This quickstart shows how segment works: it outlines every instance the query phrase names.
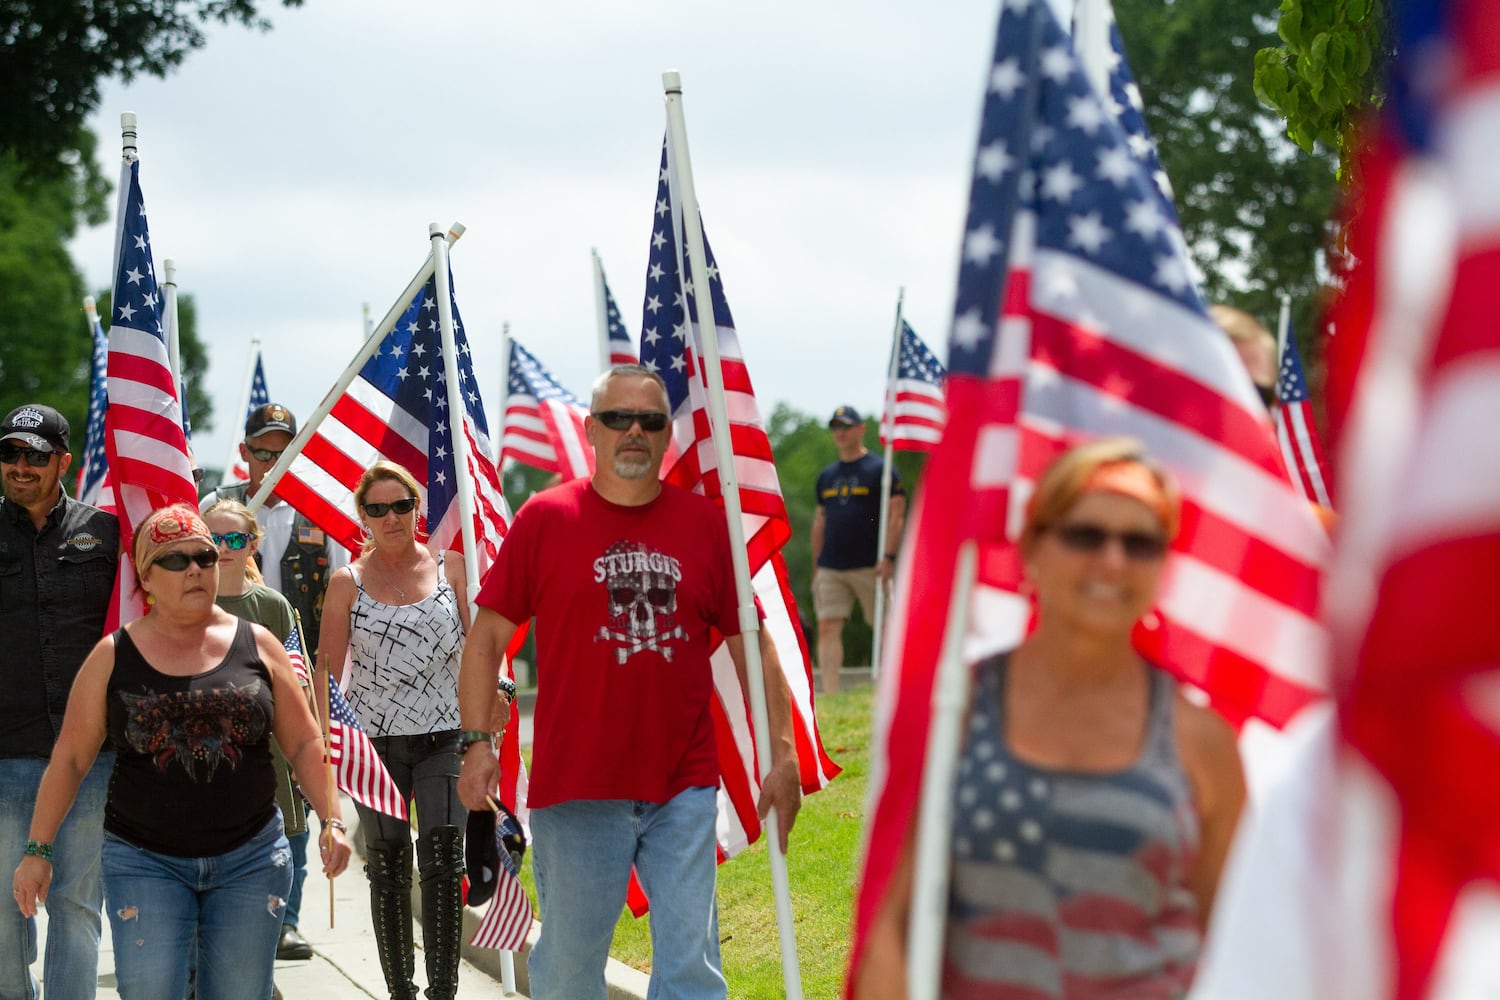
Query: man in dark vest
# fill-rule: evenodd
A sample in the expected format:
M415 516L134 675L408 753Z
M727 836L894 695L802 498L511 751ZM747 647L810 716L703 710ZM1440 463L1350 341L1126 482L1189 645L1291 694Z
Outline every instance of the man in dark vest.
M304 644L310 663L315 663L325 590L333 572L348 562L348 552L302 514L272 494L255 513L263 535L255 557L267 586L281 593L301 616ZM246 421L244 438L239 447L249 471L248 482L223 485L203 496L199 508L204 511L222 499L248 500L259 490L264 478L296 435L296 419L286 407L270 402L253 410ZM295 869L277 953L278 959L311 959L312 947L298 931L298 916L306 870L307 831L304 824L296 823L303 828L298 834L288 833Z

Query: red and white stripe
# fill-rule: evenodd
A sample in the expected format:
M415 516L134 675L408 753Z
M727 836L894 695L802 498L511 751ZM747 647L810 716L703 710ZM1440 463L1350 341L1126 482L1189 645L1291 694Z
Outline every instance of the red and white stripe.
M841 770L824 752L814 714L811 659L780 550L791 534L770 447L735 330L727 326L716 327L730 431L743 510L742 523L749 554L753 585L765 617L762 626L775 642L791 692L794 725L805 792L821 790ZM760 836L760 824L756 812L759 783L749 709L726 647L721 644L711 656L717 697L713 708L718 741L722 783L718 839L725 856L734 856ZM722 495L707 409L707 385L693 346L687 346L689 397L672 416L672 447L663 468L663 480L717 499ZM694 322L692 344L698 343L702 333Z
M1324 477L1324 470L1327 466L1311 411L1311 404L1305 401L1282 404L1276 408L1275 421L1277 438L1289 474L1309 501L1332 509L1329 484Z
M903 378L896 381L894 416L891 439L892 449L928 452L941 438L946 421L946 408L942 388L924 380Z
M505 410L501 460L508 458L545 471L555 472L567 479L593 475L594 454L584 432L584 420L589 415L586 407L559 399L538 400L534 395L512 393L508 396Z

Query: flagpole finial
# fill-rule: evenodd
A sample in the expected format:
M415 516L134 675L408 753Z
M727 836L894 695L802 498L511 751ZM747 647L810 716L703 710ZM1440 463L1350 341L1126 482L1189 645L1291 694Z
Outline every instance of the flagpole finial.
M122 154L126 157L134 157L137 152L138 130L136 113L132 112L123 112L120 117L122 141Z
M438 223L434 222L429 224L429 238L440 236L445 234L445 229Z
M466 230L466 226L460 222L455 221L448 229L449 242L454 244L463 235Z
M680 72L675 70L668 70L662 74L662 79L665 93L669 94L682 94L682 85Z

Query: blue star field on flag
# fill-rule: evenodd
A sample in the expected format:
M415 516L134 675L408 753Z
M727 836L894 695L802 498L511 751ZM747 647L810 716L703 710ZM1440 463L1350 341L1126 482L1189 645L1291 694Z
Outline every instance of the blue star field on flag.
M436 279L431 277L361 372L362 377L419 420L424 420L429 428L426 485L428 491L426 521L429 532L441 522L455 498L458 480L453 452L453 422L448 411L448 396L438 316ZM450 298L459 376L469 417L481 433L488 437L488 427L473 370L470 350L457 306L455 287L450 277Z
M271 402L269 395L264 372L263 356L258 350L257 352L245 418L248 421L250 415L258 408Z
M964 238L949 355L949 370L984 377L994 353L1000 295L1010 257L1013 222L1019 212L1030 211L1035 218L1035 246L1069 254L1199 311L1203 305L1161 192L1143 173L1129 137L1096 95L1083 74L1070 43L1042 0L1006 0L989 77ZM1040 45L1030 45L1035 31Z
M130 183L121 223L123 230L111 305L111 327L125 327L154 335L166 343L162 318L162 302L154 270L144 202L139 183L139 160L130 165Z
M898 380L912 379L940 386L946 375L946 369L929 347L917 335L911 326L903 319L897 375Z
M1278 377L1277 394L1279 401L1284 405L1309 402L1309 397L1306 381L1295 337L1289 328L1285 345L1282 354Z
M635 357L634 346L624 324L620 310L605 278L601 264L599 275L605 304L607 333L612 363L628 363L625 359Z
M105 416L108 403L107 388L108 338L101 321L96 315L92 333L93 343L91 366L88 421L86 425L82 458L82 474L78 489L78 499L90 504L97 504L100 488L107 475L107 460L105 450Z
M661 376L666 384L673 414L688 399L688 377L692 372L687 354L689 330L688 309L696 320L696 299L692 285L686 248L679 255L678 248L682 235L680 222L673 215L674 202L669 189L668 150L664 141L661 159L653 229L650 245L641 337L641 363ZM712 296L715 324L722 326L734 326L706 231L703 236Z

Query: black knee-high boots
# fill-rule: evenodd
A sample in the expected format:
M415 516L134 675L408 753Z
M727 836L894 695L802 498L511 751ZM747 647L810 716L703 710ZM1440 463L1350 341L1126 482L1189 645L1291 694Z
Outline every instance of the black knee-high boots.
M419 994L413 981L414 952L412 901L412 846L410 841L367 845L366 872L370 886L372 922L381 966L391 1000L418 1000Z
M432 1000L452 1000L457 992L463 911L462 880L465 870L463 830L456 826L442 826L427 831L418 842L418 863L420 876L423 942L428 982L426 996Z

